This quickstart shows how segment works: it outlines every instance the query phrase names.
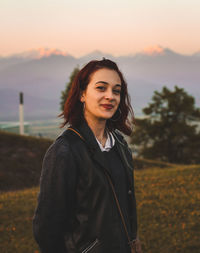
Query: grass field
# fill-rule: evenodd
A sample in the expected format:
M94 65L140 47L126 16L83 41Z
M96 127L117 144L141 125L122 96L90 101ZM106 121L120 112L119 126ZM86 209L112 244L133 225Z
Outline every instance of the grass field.
M147 170L139 170L135 171L135 184L138 210L139 228L140 239L141 239L144 253L200 253L200 188L199 184L200 180L200 166L193 166L172 166L169 168L151 168ZM38 248L32 237L32 218L37 199L38 187L30 188L31 189L9 192L0 193L0 214L1 218L0 233L0 253L38 253Z
M138 209L140 235L143 245L144 252L152 253L156 253L160 252L165 253L195 253L200 252L200 184L200 166L177 166L167 169L154 169L139 171L136 172L136 186Z

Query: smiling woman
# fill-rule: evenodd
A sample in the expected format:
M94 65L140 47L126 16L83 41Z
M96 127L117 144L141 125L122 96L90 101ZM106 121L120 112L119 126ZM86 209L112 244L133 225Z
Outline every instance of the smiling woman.
M137 234L137 228L136 205L134 189L132 161L132 155L126 142L119 131L130 136L131 126L128 120L128 116L134 116L130 103L127 90L127 85L122 74L115 63L106 59L99 61L92 61L82 68L73 81L62 115L65 120L63 126L70 125L48 150L44 158L43 166L40 184L40 192L33 222L34 236L40 247L42 253L119 253L142 252Z

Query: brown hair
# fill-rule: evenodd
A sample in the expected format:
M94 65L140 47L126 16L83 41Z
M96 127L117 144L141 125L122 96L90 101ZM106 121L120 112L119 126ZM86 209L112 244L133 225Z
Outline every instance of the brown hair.
M121 86L120 102L119 106L117 110L111 119L108 119L106 124L107 128L111 131L117 129L127 135L131 135L132 130L130 121L131 122L134 117L133 110L130 103L130 98L127 89L127 84L123 76L116 63L108 59L103 58L103 60L95 60L91 61L82 68L75 77L72 83L70 91L64 106L64 111L58 116L62 116L64 118L64 122L62 125L62 127L68 123L75 127L79 125L83 119L83 104L80 100L80 96L82 92L86 89L88 84L90 81L91 75L95 72L100 69L106 68L117 72L121 80Z

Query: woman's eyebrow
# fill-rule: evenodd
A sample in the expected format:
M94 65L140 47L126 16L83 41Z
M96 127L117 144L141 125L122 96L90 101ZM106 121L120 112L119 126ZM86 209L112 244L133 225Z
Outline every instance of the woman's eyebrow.
M94 84L97 84L102 83L108 85L108 82L104 81L99 81ZM115 86L121 87L121 84L116 84Z
M121 87L121 84L116 84L115 86Z
M108 84L108 82L103 81L100 81L96 82L97 85L99 83Z

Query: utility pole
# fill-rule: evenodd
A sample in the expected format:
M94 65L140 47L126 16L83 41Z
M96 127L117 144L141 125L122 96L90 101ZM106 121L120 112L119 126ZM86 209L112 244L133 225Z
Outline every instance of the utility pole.
M23 92L20 92L19 95L19 103L20 101L19 106L19 131L20 135L23 135L24 133L24 115L23 100Z

